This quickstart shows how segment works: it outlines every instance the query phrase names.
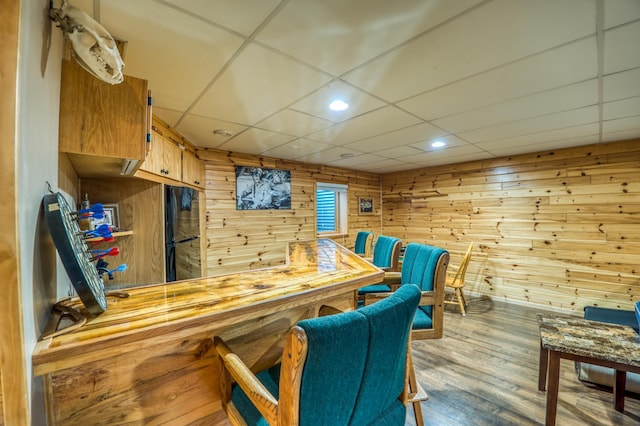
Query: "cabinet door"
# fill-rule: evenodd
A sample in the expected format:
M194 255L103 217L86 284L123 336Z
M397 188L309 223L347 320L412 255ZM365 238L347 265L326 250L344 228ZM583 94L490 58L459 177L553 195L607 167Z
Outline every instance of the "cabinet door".
M114 85L103 82L90 74L74 62L63 60L61 80L59 130L59 151L61 152L143 160L145 156L145 150L147 127L147 81L126 75L123 83Z
M184 150L183 154L182 161L182 178L183 182L202 188L205 188L205 176L204 163L196 157L192 152Z
M181 155L182 151L175 143L156 133L152 133L152 141L146 158L140 167L140 169L154 174L160 176L178 181L181 181Z
M181 179L181 159L182 151L177 145L172 142L168 140L163 138L164 142L164 161L165 177L180 181Z
M147 156L143 163L141 164L140 169L159 175L164 176L164 142L163 137L152 132L152 139Z

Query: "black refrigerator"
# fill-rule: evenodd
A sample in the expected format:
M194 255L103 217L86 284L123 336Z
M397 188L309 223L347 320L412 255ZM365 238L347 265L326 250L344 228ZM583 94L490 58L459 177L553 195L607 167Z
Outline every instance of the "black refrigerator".
M199 211L199 192L190 188L165 185L165 240L166 282L196 278L201 277L201 261Z

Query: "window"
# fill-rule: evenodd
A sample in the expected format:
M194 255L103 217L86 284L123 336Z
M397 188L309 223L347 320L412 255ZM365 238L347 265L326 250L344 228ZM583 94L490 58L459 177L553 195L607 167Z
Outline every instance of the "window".
M318 182L316 187L317 227L318 234L346 234L347 230L347 185L338 184L322 183Z

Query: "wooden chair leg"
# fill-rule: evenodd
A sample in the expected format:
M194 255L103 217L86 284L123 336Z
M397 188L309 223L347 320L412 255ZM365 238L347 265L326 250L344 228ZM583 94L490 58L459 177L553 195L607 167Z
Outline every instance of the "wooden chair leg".
M460 294L462 298L462 300L465 306L465 308L468 304L466 300L466 298L464 294L463 288L460 288Z
M409 360L408 364L409 372L409 395L408 400L412 405L416 422L416 426L424 426L423 416L421 406L421 401L429 399L427 394L418 383L416 377L410 349L407 354Z
M462 294L462 289L458 288L456 288L455 293L457 297L459 306L461 311L462 316L466 316L465 307L465 303L463 303L463 298L464 298Z

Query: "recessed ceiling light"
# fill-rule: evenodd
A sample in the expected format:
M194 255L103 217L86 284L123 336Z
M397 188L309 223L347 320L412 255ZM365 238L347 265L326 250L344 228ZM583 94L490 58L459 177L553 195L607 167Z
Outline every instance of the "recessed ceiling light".
M334 111L343 111L349 108L349 104L341 100L335 100L330 103L329 108Z
M445 142L441 141L437 140L439 141L435 141L430 145L434 148L440 148L445 146L446 145Z
M355 157L354 156L354 154L349 152L345 153L343 153L339 156L344 159L349 158Z

